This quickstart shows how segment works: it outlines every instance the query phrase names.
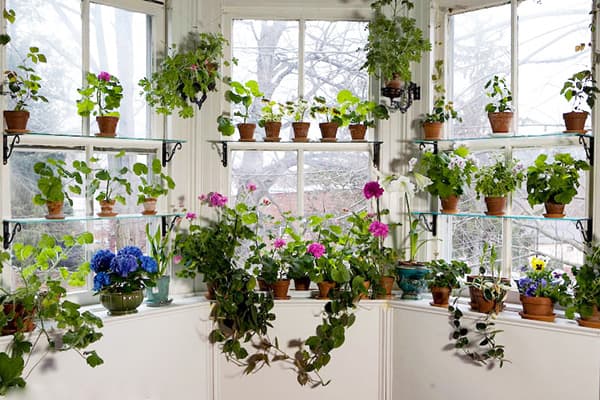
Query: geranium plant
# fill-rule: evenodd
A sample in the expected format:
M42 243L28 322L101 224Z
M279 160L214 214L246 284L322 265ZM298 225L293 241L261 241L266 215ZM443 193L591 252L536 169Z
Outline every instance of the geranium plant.
M118 111L123 97L123 89L118 78L107 72L103 71L97 74L89 72L86 75L87 86L77 91L83 97L77 103L78 115L86 117L92 114L95 116L110 116L117 117L120 115Z
M65 161L59 159L49 158L45 161L40 161L34 164L33 170L39 177L37 181L37 185L39 192L32 199L34 204L39 205L43 205L49 202L64 202L65 198L69 204L73 206L73 201L69 195L69 192L76 194L81 194L82 190L83 178L79 171L72 171L67 168Z
M494 163L490 165L481 166L475 173L475 188L478 200L481 195L488 197L503 197L517 190L521 185L525 178L525 168L519 160L515 159L506 160L504 156L496 153Z
M312 230L314 239L308 243L306 252L313 257L315 266L310 275L311 280L318 283L323 281L334 282L341 284L349 282L351 277L348 265L348 261L350 254L349 249L344 247L343 236L343 231L340 225L332 223L333 214L327 214L323 216L314 215L307 218L308 227Z
M116 254L107 249L98 250L92 257L90 265L91 269L95 273L93 290L98 294L102 292L107 293L130 293L134 291L143 289L147 286L153 285L150 275L158 272L158 265L156 260L150 256L144 255L140 248L135 246L125 246L119 250Z
M455 289L461 287L461 279L470 272L470 269L464 261L454 260L448 261L441 259L437 259L426 263L429 270L425 278L430 288L435 287Z
M287 101L285 104L285 111L287 115L291 117L293 122L300 122L304 121L306 114L310 109L311 103L300 96L299 98L294 101Z
M149 169L147 164L141 163L135 163L132 168L134 174L140 178L140 185L138 185L138 198L137 203L142 204L147 198L157 198L160 196L168 194L169 190L173 190L175 187L175 182L170 176L163 171L161 161L157 158L153 158L151 165L151 169ZM152 175L148 175L149 171Z
M572 298L569 292L571 283L569 276L562 270L548 268L546 259L542 257L532 256L529 260L529 265L524 266L521 270L523 276L516 281L517 286L520 294L529 297L545 297L550 299L554 303L558 303L564 306L570 306Z
M231 88L225 92L225 100L236 106L236 108L232 115L242 120L240 121L245 124L250 117L250 109L256 98L260 98L264 95L259 88L258 82L254 80L250 80L244 83L233 81L228 82ZM231 136L235 130L232 119L222 114L217 118L218 130L221 133L226 136Z
M583 70L576 73L568 79L565 82L560 92L569 103L571 103L572 111L579 112L584 111L582 107L585 102L591 111L593 108L597 95L600 91L597 87L596 82L593 77L592 71L588 70Z
M126 176L129 171L128 167L124 166L117 170L113 170L109 168L97 168L90 165L99 162L99 158L91 157L89 166L85 161L74 160L73 165L76 170L87 176L93 175L88 184L88 194L91 195L98 193L95 198L98 201L116 201L124 205L126 204L126 199L121 193L123 191L129 195L132 193L131 185ZM114 156L118 159L125 156L125 151L123 150Z
M349 90L344 89L337 93L337 101L344 120L351 124L360 124L369 127L375 127L375 119L389 119L390 116L386 107L369 100L362 100L356 96Z
M339 107L332 105L328 105L327 101L324 97L320 96L315 96L313 100L313 104L310 108L310 113L311 117L319 119L319 115L326 123L336 123L340 126L344 125L346 121Z
M257 123L261 127L265 127L265 124L271 122L281 122L284 115L284 106L281 104L275 101L264 98L261 100L263 105L261 109L261 116Z
M48 102L47 98L39 93L41 86L41 77L35 73L35 69L27 64L30 62L33 64L46 63L46 58L44 54L40 53L38 47L30 47L25 59L17 66L17 70L9 70L5 71L6 78L8 82L8 95L14 103L13 111L25 111L29 105L29 101L37 101Z
M512 112L512 93L508 86L504 77L499 77L498 75L494 75L491 79L487 81L484 87L487 90L486 95L492 100L485 107L485 111L489 113L500 112Z

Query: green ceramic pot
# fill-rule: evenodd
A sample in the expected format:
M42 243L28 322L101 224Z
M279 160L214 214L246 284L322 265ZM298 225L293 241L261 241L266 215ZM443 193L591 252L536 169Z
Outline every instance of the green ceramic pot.
M129 293L100 293L100 302L108 311L108 315L123 315L137 313L137 309L142 302L144 297L142 288Z
M157 281L155 287L146 287L146 298L147 296L146 305L153 307L158 307L167 305L171 303L172 299L169 299L169 292L170 276L161 276Z
M426 281L423 279L429 270L421 265L416 265L412 266L408 265L402 265L396 269L397 273L398 283L403 292L402 299L417 300L421 298L421 293L426 290Z

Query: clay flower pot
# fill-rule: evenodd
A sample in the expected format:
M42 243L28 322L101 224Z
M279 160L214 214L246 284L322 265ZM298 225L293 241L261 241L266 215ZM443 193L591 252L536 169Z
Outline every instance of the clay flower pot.
M448 307L450 294L451 290L449 287L431 287L431 290L433 301L430 305L441 307Z
M423 126L424 138L425 139L435 140L443 138L443 122L425 122L421 125Z
M7 128L6 131L8 133L26 133L30 131L25 128L27 128L27 124L30 114L28 111L4 111L3 113Z
M270 290L270 288L269 286L264 279L260 278L257 278L258 288L259 286L259 291L264 291L266 292Z
M528 319L551 322L554 322L555 318L554 308L554 304L550 298L544 297L537 297L520 295L520 300L524 309L520 314L523 319Z
M157 212L156 207L157 203L157 199L155 198L146 198L142 204L144 209L142 212L143 215L155 215Z
M329 295L330 291L334 289L336 285L336 283L335 282L327 281L321 281L323 282L318 282L317 285L319 289L319 299L329 299Z
M377 295L377 299L390 299L393 297L392 293L392 289L395 281L395 277L393 276L382 276L379 282L380 286L384 289L384 294L379 294Z
M119 119L119 117L109 116L97 116L96 121L98 125L99 131L95 136L110 137L116 137L116 130Z
M364 141L365 139L367 127L363 124L353 124L349 125L349 130L353 141Z
M110 201L102 200L104 201L100 201L101 212L97 213L98 216L103 217L112 217L117 215L118 213L114 212L113 209L115 205L115 200L108 200Z
M308 140L308 132L310 127L310 123L308 122L293 122L292 125L294 136L293 141L296 142L307 142Z
M566 215L564 213L565 205L563 204L558 204L549 201L545 203L546 214L545 212L544 217L549 218L562 218Z
M578 319L577 321L580 326L582 326L592 328L600 329L600 312L597 306L595 305L594 304L592 315L588 317L583 317Z
M504 308L504 301L496 302L488 300L484 297L483 292L478 288L469 285L470 302L471 310L476 312L485 313L489 313L493 311L497 314L501 312ZM471 276L467 276L467 281L472 283L477 276L469 275ZM502 282L508 285L510 284L510 280L506 278L501 278ZM492 280L492 276L485 276L482 278Z
M457 206L459 198L458 196L452 195L446 198L440 198L441 204L441 212L447 214L454 214L458 213L458 209Z
M290 281L291 280L288 279L284 280L278 280L272 284L270 286L273 293L274 299L279 300L287 300L291 297L289 296L288 295L288 290L290 285Z
M565 123L566 130L563 132L568 133L582 133L582 134L586 133L585 126L586 121L589 114L588 112L578 112L572 111L574 112L564 113L563 115L563 119Z
M506 197L485 197L484 200L486 204L487 208L486 215L495 216L500 216L505 214L506 201Z
M12 303L12 302L3 303L3 313L8 316L14 312L14 317L8 321L1 329L1 335L10 335L19 332L29 332L33 331L35 327L34 318L36 310L27 310L23 304L19 302Z
M64 202L62 201L47 201L46 204L48 212L48 214L44 216L47 219L64 219L65 217L63 210Z
M333 142L337 141L336 135L338 130L339 126L337 123L333 122L330 122L326 123L320 123L319 126L321 133L322 138L321 139L322 142Z
M371 282L369 281L364 281L363 284L367 292L368 293L362 293L359 295L359 299L362 300L369 299L369 296L368 291L371 285Z
M254 123L240 123L237 125L240 136L240 141L245 142L253 142L255 141L254 137L254 133L256 128L256 124Z
M310 277L306 276L305 277L299 278L294 278L294 289L297 291L305 291L309 290L310 284Z
M279 137L281 128L281 122L266 122L265 125L265 135L266 133L265 141L268 142L278 142L282 139Z
M513 116L513 112L494 112L492 113L488 113L488 118L490 122L492 129L492 133L506 133L510 132L512 123Z

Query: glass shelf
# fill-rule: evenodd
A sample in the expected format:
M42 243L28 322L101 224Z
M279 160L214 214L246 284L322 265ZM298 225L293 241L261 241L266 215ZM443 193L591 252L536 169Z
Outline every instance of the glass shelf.
M499 134L476 137L468 137L462 138L458 137L454 138L432 139L415 139L414 143L449 143L471 141L500 140L525 139L562 138L577 138L582 137L589 138L593 138L592 134L571 133L557 132L531 135L525 134Z
M250 142L243 141L237 140L208 140L209 143L233 143L245 145L249 146L259 144L273 145L280 144L294 145L295 146L302 145L327 144L325 145L336 144L378 144L382 144L382 141L368 140L346 140L328 141L312 140L305 142L295 142L291 140L285 141L273 142L258 140Z
M45 223L55 223L97 221L124 220L137 219L169 217L184 217L186 213L159 213L152 215L144 215L140 214L119 214L113 217L85 216L68 216L63 219L47 219L43 217L39 218L4 218L3 221L10 223L18 223L22 225Z
M91 135L83 135L80 133L59 133L37 132L30 132L26 133L20 133L16 134L12 133L5 133L5 135L10 137L14 136L29 137L61 138L80 138L99 140L97 141L108 140L133 141L159 142L160 143L185 143L185 140L175 139L148 138L144 137L128 137L124 136L106 137Z
M430 216L435 215L435 216L458 217L472 217L486 219L500 219L523 220L535 220L552 222L557 221L569 221L574 222L583 221L587 221L590 219L586 217L572 217L566 216L562 218L547 218L543 216L539 215L506 215L496 216L488 215L481 213L473 213L461 212L453 214L449 214L440 212L425 212L417 211L412 213L413 215L418 216L422 215L426 216Z

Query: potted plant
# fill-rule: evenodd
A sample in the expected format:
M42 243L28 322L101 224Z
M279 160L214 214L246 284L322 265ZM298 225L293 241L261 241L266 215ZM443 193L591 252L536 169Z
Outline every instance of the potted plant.
M150 78L143 78L138 83L141 88L147 102L158 114L170 115L176 111L181 118L190 118L194 116L194 104L200 110L209 92L217 90L217 81L221 79L218 67L224 56L224 49L229 43L221 33L190 32L178 48L174 43L170 48L168 54L161 60L157 71L152 74ZM225 61L224 65L228 66L230 62Z
M292 118L292 128L294 133L294 137L292 140L295 142L308 142L308 133L310 126L310 122L305 122L304 120L306 113L310 109L311 105L308 101L301 97L300 97L294 101L287 101L285 104L285 113Z
M99 130L96 136L111 137L116 136L116 129L120 115L118 111L123 95L123 89L118 78L104 71L96 74L89 72L86 75L87 86L77 91L83 97L77 103L78 114L83 117L87 117L91 114L95 115Z
M145 215L153 215L157 213L156 208L157 198L162 195L167 195L169 191L175 189L175 183L173 179L162 171L162 166L161 161L157 158L153 158L151 165L151 170L149 171L148 166L143 163L135 163L132 168L134 174L140 178L140 185L138 185L138 197L137 204L143 204L144 210L141 214ZM150 171L152 176L147 176Z
M338 128L346 123L344 122L343 116L339 108L334 106L329 106L325 98L321 96L315 96L313 100L313 104L310 109L310 115L314 118L318 118L318 116L322 116L325 122L319 123L322 138L321 139L322 142L333 142L338 141L336 137Z
M101 304L108 310L108 314L116 316L137 313L137 309L144 299L143 290L147 285L151 284L150 274L156 274L158 270L157 261L152 257L144 255L140 248L135 246L124 246L116 254L107 249L101 249L93 254L90 264L90 268L95 273L93 291L99 295Z
M486 215L498 216L505 214L506 200L506 196L518 189L521 185L525 178L525 169L521 162L515 159L506 160L502 154L497 154L493 164L480 167L475 174L475 189L477 193L477 200L483 194L487 208Z
M576 73L565 82L561 90L560 94L564 96L567 101L572 104L572 111L562 115L565 122L566 132L585 133L585 124L589 113L582 109L583 101L587 104L590 110L593 109L597 95L600 91L596 86L596 82L593 77L592 71L588 70L583 70Z
M124 206L126 203L126 199L121 193L123 190L126 194L131 195L132 191L130 183L125 176L129 171L128 167L124 166L116 171L109 168L93 168L83 161L77 160L73 162L73 167L78 171L87 176L93 175L88 184L88 195L92 196L98 193L95 198L100 203L101 211L97 215L101 217L110 217L118 215L112 210L117 201ZM118 159L125 156L125 151L123 150L114 157ZM99 159L92 157L89 163L97 163Z
M427 263L429 271L425 277L425 279L432 294L433 299L432 306L435 306L447 308L451 290L460 288L461 284L461 279L471 271L465 262L457 260L452 260L448 262L442 259L434 260Z
M367 128L375 126L375 119L389 119L389 114L386 107L371 101L365 100L361 100L357 96L353 95L351 91L344 89L339 92L337 96L337 101L340 106L340 110L343 115L343 120L349 122L349 129L353 141L364 141Z
M507 84L505 78L495 75L485 84L484 88L489 91L485 94L492 100L485 107L492 129L492 133L508 133L511 129L513 117L512 106L512 93Z
M81 175L78 171L71 171L66 169L66 163L62 160L49 158L45 161L40 161L34 164L33 170L39 177L37 181L37 187L39 191L32 199L35 205L47 205L48 213L44 218L51 219L64 219L63 207L65 198L72 207L73 201L69 195L69 191L75 194L81 194L82 190L83 179Z
M40 53L38 47L30 47L25 59L17 66L17 70L11 70L5 71L6 78L8 82L8 94L14 105L13 110L6 110L3 112L7 127L6 133L27 133L27 123L30 115L26 108L29 106L29 101L37 101L48 102L47 98L39 93L41 86L41 77L35 73L34 68L27 63L31 62L33 64L46 63L46 58L44 54Z
M550 218L560 218L564 217L564 209L566 204L569 204L577 193L577 189L580 185L579 180L579 171L587 171L590 167L588 163L582 160L576 160L568 153L559 153L554 156L554 162L547 163L548 155L544 154L540 154L536 159L534 164L529 167L527 171L527 184L528 202L532 207L537 204L544 204L546 209L545 217Z
M521 271L525 275L516 281L520 295L523 310L520 314L522 318L551 322L555 321L554 304L558 303L563 306L570 306L572 298L569 293L571 281L569 277L564 271L554 270L547 268L547 262L543 257L532 256L529 260L529 266L525 266Z
M174 255L174 250L171 245L171 230L167 230L165 234L163 235L159 226L153 234L150 230L150 224L146 224L145 231L149 246L149 256L153 258L157 264L157 268L155 272L148 271L148 278L146 290L147 305L151 307L158 307L170 304L173 300L169 298L169 291L170 277L168 273L169 267Z
M482 313L487 313L498 314L504 309L504 301L510 288L510 281L506 278L502 278L500 274L500 266L497 262L497 253L494 245L490 245L485 241L483 248L482 254L479 261L478 275L471 275L467 276L467 285L469 288L471 310Z
M443 72L443 60L437 60L435 63L436 72L432 76L433 86L435 94L434 102L432 112L425 114L421 122L423 129L425 139L441 139L443 136L443 124L450 119L455 119L460 122L462 122L462 118L458 116L458 112L454 108L453 102L451 101L446 102L445 95L444 97L445 89L441 83Z
M294 290L299 291L308 291L311 283L310 276L314 268L314 257L307 252L307 242L303 239L303 234L294 229L295 226L305 226L303 219L298 218L291 216L289 212L284 212L285 224L282 230L284 234L288 236L288 240L282 250L284 254L282 257L287 261L288 265L287 276L294 281Z
M369 34L367 44L364 49L366 53L366 61L362 68L367 70L370 75L374 75L386 82L386 85L399 89L402 85L401 80L405 82L411 81L411 72L410 67L412 62L420 62L422 53L431 50L431 44L417 26L415 18L409 16L414 5L412 1L402 0L378 0L371 3L373 14L368 25Z
M250 246L252 253L247 262L256 265L255 272L256 276L263 280L273 294L274 299L279 300L289 300L288 291L290 284L290 278L288 275L288 263L285 257L285 247L287 243L285 239L281 237L274 238L273 235L269 235L270 243L265 243L256 236L256 241L254 245Z
M262 100L263 106L261 110L261 117L258 122L259 126L265 129L266 138L265 139L266 142L278 142L282 139L279 136L281 128L281 123L284 113L284 106L281 104L271 100L263 98Z
M416 172L427 177L431 183L424 188L431 194L440 198L442 207L442 213L454 214L458 212L457 205L459 196L463 194L465 186L470 185L472 174L477 170L476 161L465 146L460 146L457 148L447 153L446 152L436 153L429 151L422 152L420 159L414 167Z
M231 88L225 92L225 100L235 105L238 105L238 109L233 113L234 117L242 118L242 122L237 124L238 130L240 134L240 141L255 141L254 134L256 127L256 123L247 123L250 116L250 109L255 99L263 96L259 89L258 82L254 80L248 80L245 84L235 81L230 81L229 84ZM223 135L228 136L232 135L235 130L231 119L222 114L217 119L218 129Z
M573 319L575 312L579 312L580 317L577 322L582 326L600 329L600 247L597 245L592 245L587 249L584 264L579 267L573 268L573 274L575 278L574 298L573 304L567 309L566 316Z

